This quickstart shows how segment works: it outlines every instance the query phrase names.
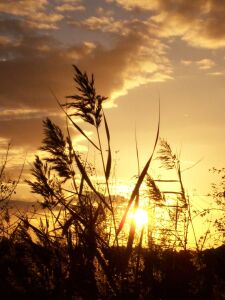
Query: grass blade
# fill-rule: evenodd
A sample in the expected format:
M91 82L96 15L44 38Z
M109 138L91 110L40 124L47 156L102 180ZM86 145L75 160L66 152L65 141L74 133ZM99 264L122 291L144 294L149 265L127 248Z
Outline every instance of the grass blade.
M134 200L139 193L139 190L142 183L146 175L150 164L154 154L159 137L160 121L160 101L159 103L159 116L158 121L157 132L153 149L152 153L150 157L142 171L140 175L132 193L129 201L124 214L121 221L117 231L117 237L123 227L129 210Z
M73 125L87 140L98 150L100 150L98 146L91 140L79 126L73 121L71 117L62 106L58 99L51 89L50 90L53 96L57 102L60 107L63 111L68 119L70 120Z
M83 178L87 183L88 185L91 189L102 201L106 207L110 210L111 210L109 206L106 202L104 198L95 188L92 183L87 174L85 169L80 161L78 156L75 152L74 150L74 156L77 164L77 168L78 167L80 172L83 177Z
M110 134L106 118L105 117L104 112L103 115L105 127L107 137L108 147L108 155L106 167L105 174L107 182L108 181L110 174L111 168L112 158L111 154L110 139Z

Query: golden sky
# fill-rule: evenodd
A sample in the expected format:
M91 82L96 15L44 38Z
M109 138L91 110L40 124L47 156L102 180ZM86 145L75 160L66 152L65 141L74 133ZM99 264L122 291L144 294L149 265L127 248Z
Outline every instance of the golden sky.
M8 140L12 140L13 147L14 163L19 166L26 152L28 159L40 145L42 138L42 119L49 115L59 126L65 123L51 94L50 89L63 101L65 96L74 92L72 63L95 75L98 92L110 98L106 111L110 126L113 150L118 151L118 178L129 180L137 171L136 163L134 131L136 126L142 167L152 149L157 123L158 98L161 98L161 136L168 140L175 152L180 152L184 168L188 168L201 158L201 163L186 173L187 186L191 193L195 188L206 191L211 180L207 170L213 166L220 168L225 165L225 117L225 2L218 0L96 0L21 0L13 1L1 0L0 5L0 143L2 152Z

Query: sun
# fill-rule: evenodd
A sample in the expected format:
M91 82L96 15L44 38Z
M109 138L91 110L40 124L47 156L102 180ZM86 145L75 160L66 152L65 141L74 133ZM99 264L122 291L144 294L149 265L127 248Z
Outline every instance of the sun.
M137 227L141 228L146 224L148 223L148 214L146 210L139 208L138 208L134 214L134 216L133 217Z

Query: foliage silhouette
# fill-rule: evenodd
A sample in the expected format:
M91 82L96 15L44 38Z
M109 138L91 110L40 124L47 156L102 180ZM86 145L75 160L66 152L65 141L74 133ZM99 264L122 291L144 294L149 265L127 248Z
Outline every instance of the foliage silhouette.
M54 95L67 120L64 131L48 118L43 121L44 135L41 148L42 156L36 156L31 172L34 178L27 180L32 192L41 196L41 211L45 213L36 225L32 219L35 215L38 219L38 211L33 215L19 216L16 228L6 237L1 230L0 247L0 287L2 295L8 299L123 299L221 299L225 294L225 254L224 246L204 251L196 237L190 200L184 188L180 159L174 154L167 140L159 140L160 113L153 150L142 170L140 169L137 142L136 137L136 146L138 165L138 176L130 197L123 206L122 217L118 219L116 209L120 199L111 193L111 180L112 158L110 130L102 105L107 98L96 93L94 82L94 76L88 77L87 73L74 66L74 78L77 94L66 97L68 102L61 104L55 95ZM134 213L139 208L141 185L146 182L149 204L152 210L163 209L169 217L168 223L161 230L159 240L154 235L155 228L148 232L148 243L146 247L142 246L144 231L144 226L139 234L133 221L125 228L129 212ZM72 130L78 131L89 147L99 155L101 162L101 173L97 173L96 168L84 153L79 152L72 138ZM166 171L175 173L177 179L155 179L150 172L150 166L158 148L156 157ZM9 199L16 186L11 180L6 183L2 180L8 156L0 170L0 185L7 188L2 190L2 198ZM195 236L196 251L187 249L190 228ZM162 182L177 184L177 189L166 190L159 187ZM90 126L95 132L91 140L82 125ZM121 233L126 230L125 246L121 246ZM168 204L167 195L173 196L173 204ZM214 188L214 196L224 196L219 192ZM98 184L99 175L103 180L103 185ZM82 120L81 127L77 122L77 117ZM3 213L0 218L4 219Z

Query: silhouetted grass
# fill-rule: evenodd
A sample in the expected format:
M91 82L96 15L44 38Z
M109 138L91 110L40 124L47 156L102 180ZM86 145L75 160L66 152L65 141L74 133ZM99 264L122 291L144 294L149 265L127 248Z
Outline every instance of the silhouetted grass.
M135 185L122 214L121 220L117 221L116 210L119 201L111 192L111 179L112 159L110 130L102 105L107 98L96 93L93 74L89 79L87 74L82 72L74 65L74 77L77 93L68 97L69 101L62 104L57 100L67 119L65 133L48 118L43 121L44 136L41 148L45 158L36 157L31 172L34 179L27 181L34 193L41 195L45 216L40 219L39 225L35 225L29 215L19 216L15 228L10 229L7 204L18 182L7 181L4 176L7 160L7 155L0 170L1 187L2 195L0 200L6 203L1 211L0 268L0 290L4 299L222 299L225 295L225 247L203 251L196 238L190 201L185 191L179 157L173 153L167 140L160 140L159 146L160 112L154 146L143 169L140 169L137 142L136 147L139 173ZM131 222L125 242L127 246L121 246L120 236L130 211L135 212L140 204L140 188L146 180L151 207L164 209L170 217L167 227L161 230L159 239L154 238L154 232L148 233L148 246L142 247L144 227L138 236L135 223ZM101 173L97 174L96 168L84 153L80 153L72 141L71 127L85 139L92 151L96 151L101 159ZM166 170L173 171L177 178L155 179L148 171L158 146L158 151L156 156ZM85 124L91 127L95 134L91 139L83 128L75 121L78 116ZM194 233L196 250L188 250L188 233L191 229ZM165 190L160 189L160 182L177 183L179 189ZM167 195L173 196L173 204L167 204ZM99 186L97 180L100 175L103 180L103 185Z

